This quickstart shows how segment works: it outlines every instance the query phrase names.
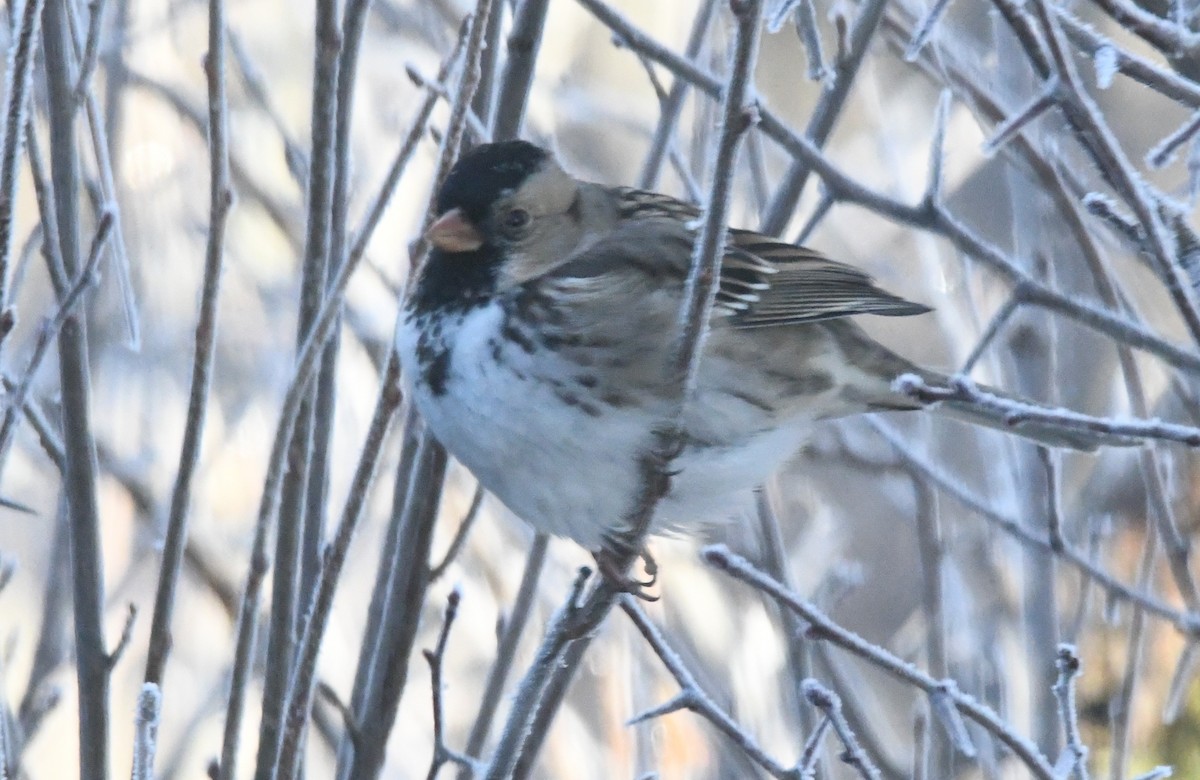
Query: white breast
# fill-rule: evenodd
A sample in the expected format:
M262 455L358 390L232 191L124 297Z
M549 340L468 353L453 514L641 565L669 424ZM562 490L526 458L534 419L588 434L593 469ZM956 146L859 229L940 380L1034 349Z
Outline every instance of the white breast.
M452 455L469 468L483 485L519 516L541 531L572 538L594 550L600 546L603 530L628 511L625 487L634 483L633 455L650 426L630 410L603 409L596 417L564 402L545 381L534 381L531 377L554 370L554 357L540 349L531 354L498 338L504 313L494 302L443 323L443 337L452 343L445 394L435 395L416 373L417 334L414 323L403 323L398 339L412 397L431 429Z
M483 485L509 508L540 531L571 538L592 550L601 547L605 529L615 526L628 512L640 480L636 468L637 457L650 443L650 433L659 421L640 409L597 404L598 416L564 401L541 376L569 378L571 373L554 354L536 347L532 354L499 337L504 314L495 302L442 320L442 339L452 344L444 393L437 395L418 373L416 322L404 322L397 337L411 395L432 431L453 456L469 468ZM747 437L745 431L756 430L755 420L740 418L738 403L727 396L707 399L703 394L688 416L703 415L710 430L717 404L731 438L728 447L687 448L677 461L671 490L656 514L654 529L678 528L725 519L757 484L799 447L812 421L800 420Z

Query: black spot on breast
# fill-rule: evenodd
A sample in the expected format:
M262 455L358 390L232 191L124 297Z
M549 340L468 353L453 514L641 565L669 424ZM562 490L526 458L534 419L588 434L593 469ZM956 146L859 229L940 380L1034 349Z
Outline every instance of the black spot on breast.
M426 320L419 323L420 333L415 350L420 381L429 387L434 396L440 397L446 393L450 373L451 351L451 344L444 339L441 323Z
M523 331L514 318L510 317L506 317L501 329L501 337L513 343L525 352L531 354L535 351L535 344L531 337Z
M423 377L434 395L440 397L446 393L449 373L450 353L448 349L435 354L428 364L423 366Z

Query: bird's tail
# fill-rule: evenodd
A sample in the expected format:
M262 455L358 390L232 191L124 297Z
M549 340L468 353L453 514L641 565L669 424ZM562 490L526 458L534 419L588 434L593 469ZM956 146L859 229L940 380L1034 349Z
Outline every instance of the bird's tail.
M1044 419L1042 414L1052 409L1006 392L918 367L871 338L859 327L845 320L837 320L826 325L849 362L860 368L869 379L859 389L859 397L872 408L882 410L897 410L933 407L939 412L959 420L1017 435L1047 446L1092 451L1101 446L1130 446L1139 443L1128 437L1088 429L1070 423ZM1020 414L1022 410L1039 414Z

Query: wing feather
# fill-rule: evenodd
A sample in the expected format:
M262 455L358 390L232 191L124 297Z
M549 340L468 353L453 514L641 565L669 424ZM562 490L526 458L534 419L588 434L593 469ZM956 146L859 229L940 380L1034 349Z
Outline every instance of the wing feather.
M850 265L833 260L817 252L751 231L730 229L717 298L717 312L733 327L745 328L790 325L864 314L907 316L927 313L931 308L902 298L878 287L870 275ZM618 264L655 265L655 277L676 277L680 282L686 274L690 253L679 251L683 246L691 247L701 212L696 206L662 194L628 188L614 188L619 220L615 233L560 270L565 275L592 275ZM664 243L670 251L646 251L649 240Z

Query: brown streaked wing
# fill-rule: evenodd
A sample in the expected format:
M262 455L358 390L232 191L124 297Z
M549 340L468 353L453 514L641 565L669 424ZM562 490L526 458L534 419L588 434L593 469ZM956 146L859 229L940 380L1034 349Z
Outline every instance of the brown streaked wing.
M723 263L717 301L718 312L729 317L728 324L741 328L789 325L866 314L889 316L909 316L929 312L930 307L904 299L877 287L869 275L857 268L828 258L814 251L748 230L731 229ZM687 225L701 215L699 207L663 194L623 187L613 190L618 199L618 213L622 219L634 222L668 220L685 225L688 236L694 236L694 226ZM686 274L686 261L678 265L679 273Z

